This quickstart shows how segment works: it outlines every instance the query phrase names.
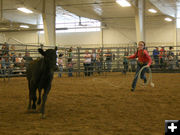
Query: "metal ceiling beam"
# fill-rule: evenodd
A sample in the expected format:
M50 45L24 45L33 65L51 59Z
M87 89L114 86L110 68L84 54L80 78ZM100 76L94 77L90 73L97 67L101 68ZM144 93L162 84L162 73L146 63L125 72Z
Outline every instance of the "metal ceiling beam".
M176 10L177 6L176 8L176 2L172 0L171 0L171 4L168 0L148 0L157 8L164 14L172 17L176 17Z
M4 20L3 19L3 0L0 0L0 21Z
M80 3L76 4L77 3L69 4L59 4L59 6L65 6L63 7L67 6L65 7L72 6L87 6L95 4L102 4L100 5L105 4L115 4L116 2L115 1L107 2L98 2L94 1L96 2L86 3L82 3L78 4Z
M11 29L9 30L0 30L0 32L24 32L28 31L26 32L31 31L36 31L34 32L39 31L44 31L44 29L13 29L15 30ZM56 28L56 30L67 30L69 28Z
M75 4L66 4L66 2L59 1L57 0L56 2L56 6L60 6L64 9L77 15L78 16L86 17L89 18L99 20L101 21L101 19L102 21L101 16L97 15L94 11L94 13L89 13L85 11L82 9L81 10L81 6L84 6L82 5L87 6L93 6L91 5L95 4L95 2L89 3Z

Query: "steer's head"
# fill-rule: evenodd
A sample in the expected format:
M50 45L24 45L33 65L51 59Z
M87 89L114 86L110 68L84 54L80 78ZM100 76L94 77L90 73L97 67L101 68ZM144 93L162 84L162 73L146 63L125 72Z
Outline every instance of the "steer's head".
M38 49L39 53L44 56L45 64L47 64L48 67L52 69L56 69L57 68L56 63L57 56L56 51L57 51L57 47L54 48L56 49L49 49L45 51L42 49Z

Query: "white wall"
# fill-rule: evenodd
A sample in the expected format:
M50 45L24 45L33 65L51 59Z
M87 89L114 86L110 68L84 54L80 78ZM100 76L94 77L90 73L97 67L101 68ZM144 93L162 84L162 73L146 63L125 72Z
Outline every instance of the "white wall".
M157 27L147 27L146 30L146 42L153 43L159 42L162 43L168 43L172 42L170 43L174 42L174 32L175 34L174 26L173 24L169 24L167 25L160 25Z
M99 32L91 32L79 33L81 32L75 33L57 33L57 37L56 38L57 44L64 46L73 46L90 47L94 47L98 45L101 46L102 44L102 33L101 31ZM111 46L119 44L126 44L131 42L131 43L135 41L136 39L135 34L135 30L129 29L121 29L109 28L103 30L103 42L106 47L106 45L111 45ZM42 34L40 34L40 42L44 42L44 35Z
M105 29L104 32L104 44L118 44L131 43L135 41L136 39L135 30L133 29L122 29L112 28L108 28L110 29Z
M77 33L57 33L56 36L56 43L61 46L81 46L81 48L83 43L83 45L96 44L100 44L101 42L101 32L85 32L83 33L79 32ZM44 42L44 34L40 34L39 38L42 43Z
M9 33L4 33L4 34L6 37L7 42L10 43L14 44L18 44L18 42L25 44L37 44L38 42L38 36L37 32L7 32Z
M56 36L57 43L61 46L68 46L66 47L73 46L90 47L94 47L98 44L99 46L97 47L101 46L101 32L87 32L83 33L57 33L57 38ZM146 41L147 43L156 44L173 44L174 38L174 27L173 23L164 23L166 24L154 25L149 25L151 24L146 25ZM115 46L118 44L127 44L131 43L136 42L136 33L134 28L130 28L110 27L106 29L104 29L103 33L104 45L107 46ZM18 40L23 43L29 44L33 44L44 43L44 37L41 33L38 37L38 32L10 32L8 33L4 33L6 37L7 40L11 37L12 37ZM178 42L180 42L180 32L179 28L177 32ZM2 33L1 33L0 38L0 39L4 38ZM14 41L10 40L10 43L17 43Z

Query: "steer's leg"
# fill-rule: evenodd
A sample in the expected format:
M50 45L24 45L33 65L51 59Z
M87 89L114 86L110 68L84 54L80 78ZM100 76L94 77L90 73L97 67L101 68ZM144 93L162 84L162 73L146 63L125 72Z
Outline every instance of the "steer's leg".
M29 94L29 99L28 110L32 109L31 108L32 93L31 84L29 80L28 81Z
M37 87L34 85L32 89L32 96L33 102L32 109L34 109L35 111L36 107L36 99L37 101L36 91Z
M51 84L49 84L47 88L44 88L43 99L41 108L42 118L45 118L45 105L47 98L47 96L51 88Z
M39 94L39 96L37 104L40 105L41 103L41 93L42 89L40 88L38 88Z

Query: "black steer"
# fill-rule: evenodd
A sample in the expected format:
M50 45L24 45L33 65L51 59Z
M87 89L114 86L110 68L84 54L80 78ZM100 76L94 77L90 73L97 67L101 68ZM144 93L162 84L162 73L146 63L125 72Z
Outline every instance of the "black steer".
M29 102L28 109L36 109L36 99L37 101L36 91L38 88L39 92L39 97L38 102L37 104L41 104L41 108L42 118L46 117L45 116L45 105L47 98L47 96L51 88L51 83L53 79L53 74L57 67L56 65L56 61L57 55L56 56L57 47L54 48L56 49L49 49L45 51L41 50L43 49L38 49L39 53L45 57L32 61L27 68L27 76L29 91ZM44 92L42 98L42 105L41 102L41 90L44 89ZM33 104L31 107L31 103L33 100Z

